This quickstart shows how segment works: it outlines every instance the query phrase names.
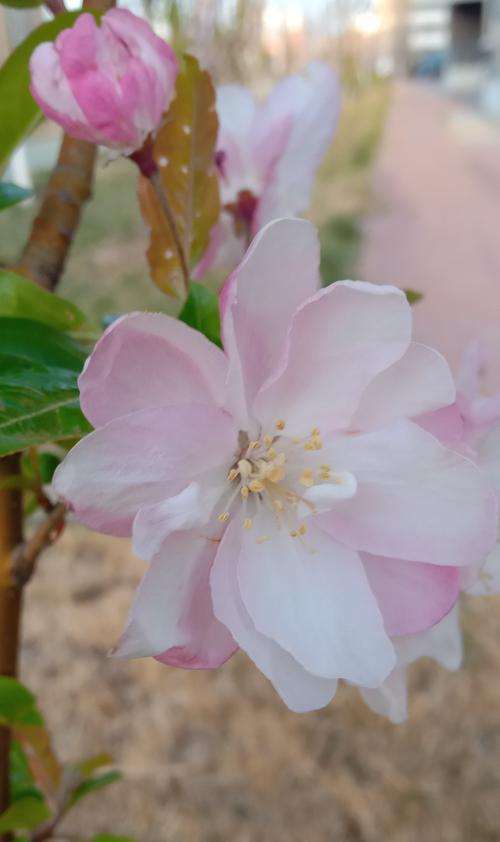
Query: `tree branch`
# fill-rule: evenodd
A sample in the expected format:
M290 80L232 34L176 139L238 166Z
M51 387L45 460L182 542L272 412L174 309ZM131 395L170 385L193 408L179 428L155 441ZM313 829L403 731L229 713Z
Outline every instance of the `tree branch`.
M66 510L66 505L61 502L56 504L35 530L31 537L26 541L18 545L12 554L11 563L12 576L18 587L22 588L30 579L34 571L37 560L42 551L51 545L59 536L64 526Z

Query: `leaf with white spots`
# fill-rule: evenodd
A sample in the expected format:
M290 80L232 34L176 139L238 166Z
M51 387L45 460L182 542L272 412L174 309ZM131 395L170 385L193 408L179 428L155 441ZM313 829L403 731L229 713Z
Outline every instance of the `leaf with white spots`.
M214 89L208 72L201 70L195 57L186 55L177 80L176 95L157 134L153 155L159 170L162 185L168 200L188 269L196 265L208 246L210 231L219 217L219 202L218 181L214 165L215 148L218 128ZM143 217L151 232L150 242L147 254L153 281L163 292L181 297L184 292L182 268L177 246L167 220L149 179L140 176L139 195Z

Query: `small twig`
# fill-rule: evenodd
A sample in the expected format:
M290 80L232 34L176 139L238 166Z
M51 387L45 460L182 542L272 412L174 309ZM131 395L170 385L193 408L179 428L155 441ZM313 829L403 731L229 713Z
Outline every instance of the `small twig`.
M42 551L55 541L64 527L65 517L67 508L64 503L60 502L54 506L50 512L35 530L31 538L16 547L13 553L11 567L13 577L19 587L23 587L33 574L37 560Z

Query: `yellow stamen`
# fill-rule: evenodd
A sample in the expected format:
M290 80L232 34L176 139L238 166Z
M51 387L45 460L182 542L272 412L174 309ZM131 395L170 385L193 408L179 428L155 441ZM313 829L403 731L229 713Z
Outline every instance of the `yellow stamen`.
M278 419L275 423L275 425L276 429L281 431L285 429L286 423L283 419Z
M269 435L265 435L263 440L265 445L265 446L269 447L271 446L273 441L273 437Z
M264 485L260 480L256 479L255 479L250 482L248 488L249 486L250 491L254 493L259 493L263 491L264 489Z
M321 432L319 428L318 427L314 427L311 431L311 435L312 437L316 437L321 435Z
M246 518L243 523L244 528L247 529L248 529L252 528L253 523L251 518Z
M301 525L299 528L299 534L302 536L306 534L307 529L305 525Z
M221 522L225 522L229 519L230 515L230 513L226 511L220 514L219 514L217 519Z
M324 471L320 473L320 479L323 480L331 480L332 477L331 476L330 472Z
M277 452L274 448L270 447L267 453L267 455L269 459L273 459L277 456Z
M323 471L327 471L327 472L331 471L331 466L327 464L323 464L321 465L320 466L320 470Z
M312 469L305 469L301 475L299 480L302 485L306 487L311 487L314 483L314 477Z
M234 468L229 471L227 478L230 481L232 481L238 477L239 473L240 472L236 469Z
M248 449L251 450L257 449L260 445L260 441L255 440L249 442Z
M298 537L298 532L295 530L291 530L289 534L290 534L290 536L294 538L297 537Z
M241 489L240 493L242 498L244 499L248 497L249 495L249 490L247 486L243 486Z
M238 469L239 473L243 479L248 478L252 472L252 466L251 462L245 459L243 459L238 462Z

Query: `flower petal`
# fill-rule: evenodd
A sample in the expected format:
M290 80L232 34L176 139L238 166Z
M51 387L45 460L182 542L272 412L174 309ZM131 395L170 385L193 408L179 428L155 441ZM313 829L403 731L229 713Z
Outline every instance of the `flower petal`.
M378 428L402 417L409 418L450 405L455 399L455 386L449 366L442 355L424 345L412 342L402 358L379 374L370 383L363 394L361 401L352 423L357 428L369 430Z
M248 411L248 403L277 365L283 351L289 320L304 300L315 293L319 286L319 244L314 226L305 220L283 219L270 223L255 237L243 260L227 282L222 294L224 347L230 361L229 388L232 393L240 393L240 411L245 415Z
M400 421L380 431L357 435L332 436L325 444L323 453L334 470L349 471L355 475L358 483L356 495L319 517L322 527L338 540L359 550L390 557L450 566L475 564L486 556L495 542L497 509L494 497L480 470L468 459L444 447L431 435L410 422Z
M200 333L174 318L162 314L144 313L133 313L119 319L110 326L96 345L79 379L82 409L92 424L98 426L127 413L150 407L175 405L191 403L220 404L224 396L227 362L223 353Z
M173 533L166 539L142 580L136 593L125 630L113 654L118 657L127 658L152 655L162 662L174 666L195 669L217 668L233 654L237 646L228 629L217 620L213 613L209 579L217 544L193 531Z
M483 471L485 472L494 486L497 493L500 498L500 423L498 423L482 438L477 448L478 454L478 462Z
M255 403L255 410L259 418L265 425L277 418L285 419L289 430L297 434L305 434L315 425L326 431L347 426L357 408L363 392L374 377L401 357L408 348L411 330L411 311L403 292L393 287L346 281L337 283L323 290L301 307L294 316L289 332L287 353L283 355L280 367L260 391Z
M407 671L405 667L397 667L389 676L380 688L360 688L360 692L364 701L371 710L376 713L387 718L395 724L399 724L405 721L408 715Z
M259 108L264 126L271 118L275 124L289 114L293 115L293 122L287 143L271 179L262 195L260 216L262 224L279 217L293 216L306 211L309 206L314 176L332 140L338 119L340 100L339 84L334 73L326 64L316 62L309 65L306 76L291 76L277 85L267 101Z
M69 453L55 473L54 482L57 493L70 504L79 519L92 528L117 535L129 535L134 517L140 508L179 493L189 482L215 467L231 463L232 455L236 448L237 432L229 416L220 409L193 404L179 407L166 407L144 410L116 419L82 439Z
M316 710L328 704L336 692L337 681L311 675L287 652L276 643L258 632L254 626L242 601L237 580L237 560L241 551L240 532L237 523L231 522L228 527L219 548L211 573L211 586L213 597L214 612L221 622L229 628L234 638L271 682L288 707L297 712Z
M203 486L198 482L191 483L177 495L168 498L150 506L141 507L134 520L133 527L133 536L134 550L141 558L149 560L158 552L165 539L174 531L187 530L207 523L223 490L223 480L228 472L224 471L220 478L220 485Z
M460 569L456 567L448 567L393 559L362 553L361 556L367 577L382 614L387 634L392 637L425 631L440 621L451 609L458 599L460 588Z
M325 678L343 678L367 686L376 686L384 680L394 666L393 648L384 630L382 617L369 586L362 564L356 553L336 542L320 530L311 526L304 541L291 538L285 530L278 530L271 515L262 513L242 538L242 549L238 564L238 579L243 602L257 630L283 647L309 672ZM259 535L267 535L269 540L259 543Z

